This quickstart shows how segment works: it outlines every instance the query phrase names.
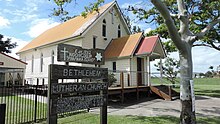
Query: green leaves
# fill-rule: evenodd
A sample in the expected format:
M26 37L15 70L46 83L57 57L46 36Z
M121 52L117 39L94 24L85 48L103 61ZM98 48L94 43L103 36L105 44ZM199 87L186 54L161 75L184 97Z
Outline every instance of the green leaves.
M218 0L199 0L201 1L195 0L185 0L189 23L189 28L191 32L195 34L200 32L209 24L214 20L216 20L220 15L220 1ZM160 14L155 7L151 7L151 8L147 10L142 7L144 6L137 6L133 5L135 6L129 6L128 11L132 11L136 16L140 20L147 22L145 23L155 24L156 26L155 30L150 31L147 35L148 36L158 34L163 38L168 39L170 38L165 24L163 19ZM199 41L202 42L208 45L212 44L216 42L220 43L220 37L219 24L216 25L218 26L214 26L211 31L207 34L206 34L204 38ZM177 1L178 0L163 0L163 2L167 7L171 14L178 14ZM172 17L177 28L178 30L180 26L180 21L178 17L176 16L177 17ZM166 49L168 52L174 50L173 45L169 46L172 48L168 48L170 43L166 43L168 44L165 44ZM218 45L214 44L213 48L219 48L220 51L220 47Z
M64 9L66 8L63 6L67 6L66 5L71 3L73 1L71 0L53 0L53 2L58 6L55 8L53 8L53 10L50 16L53 16L61 18L60 19L60 21L64 22L74 17L73 15L73 17L69 16L69 11Z
M175 84L176 81L175 80L177 76L177 75L179 72L180 62L176 60L173 58L171 58L167 57L163 63L158 62L158 63L153 66L157 67L158 72L159 71L161 66L162 68L162 72L165 76L167 80L174 84Z
M97 2L91 3L90 2L89 6L85 6L84 8L86 10L84 11L80 14L84 17L86 17L88 13L90 13L94 11L99 12L98 8L103 2L104 4L104 0L97 0Z
M11 49L15 48L17 45L16 41L15 43L11 43L11 39L9 38L8 37L6 41L3 41L4 36L1 34L0 35L0 52L11 53Z

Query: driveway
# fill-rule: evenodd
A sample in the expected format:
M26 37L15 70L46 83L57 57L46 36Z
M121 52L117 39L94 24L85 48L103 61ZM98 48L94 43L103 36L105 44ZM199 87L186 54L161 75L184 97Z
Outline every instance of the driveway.
M158 99L146 98L139 101L140 102L127 103L123 104L119 103L110 103L110 105L108 107L108 114L113 115L128 115L147 116L174 116L179 117L180 115L180 101L179 99L171 101L166 101L162 99ZM196 113L197 117L218 116L220 117L220 98L216 98L205 96L198 96L200 97L196 97ZM93 113L99 113L99 109L95 108L97 109L91 109L90 112Z

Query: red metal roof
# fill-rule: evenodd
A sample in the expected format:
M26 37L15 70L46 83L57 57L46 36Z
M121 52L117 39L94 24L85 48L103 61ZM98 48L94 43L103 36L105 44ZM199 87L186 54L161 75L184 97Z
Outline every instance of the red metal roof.
M139 46L136 51L135 55L136 55L151 54L149 53L153 52L155 46L159 37L158 35L155 36L145 37L141 42Z

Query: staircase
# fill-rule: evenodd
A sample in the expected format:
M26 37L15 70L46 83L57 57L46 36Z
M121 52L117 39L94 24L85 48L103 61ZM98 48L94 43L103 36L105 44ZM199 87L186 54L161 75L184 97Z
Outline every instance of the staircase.
M171 100L175 99L179 97L179 93L178 93L174 90L168 86L164 85L160 85L156 86L150 86L151 91L156 94L160 97L166 100Z

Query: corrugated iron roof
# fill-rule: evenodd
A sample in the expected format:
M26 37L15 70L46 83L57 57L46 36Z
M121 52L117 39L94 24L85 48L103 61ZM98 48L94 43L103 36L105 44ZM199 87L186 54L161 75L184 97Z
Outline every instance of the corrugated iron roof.
M94 21L112 5L116 2L113 1L100 7L99 10L99 15L97 12L89 13L86 18L82 17L83 16L78 16L65 22L54 27L50 29L49 29L34 39L28 44L20 50L19 51L18 53L31 49L38 47L55 42L65 39L81 35Z
M132 55L136 48L138 44L142 37L142 33L138 33L136 34L130 35L122 37L115 39L114 38L111 42L107 47L105 51L105 57L106 59L115 58L130 56Z
M157 41L159 37L158 35L156 36L145 37L140 43L140 44L135 53L135 55L136 55L151 54L149 53L153 52L154 48L156 45Z

